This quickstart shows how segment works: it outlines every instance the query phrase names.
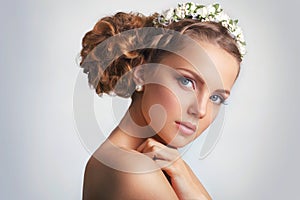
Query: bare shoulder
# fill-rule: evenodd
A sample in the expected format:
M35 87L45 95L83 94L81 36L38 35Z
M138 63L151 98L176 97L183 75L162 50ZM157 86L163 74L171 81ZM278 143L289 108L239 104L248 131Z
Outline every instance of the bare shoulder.
M105 149L104 155L101 155L102 148L98 150L91 157L87 163L84 176L83 193L83 200L106 199L158 199L171 200L177 199L175 192L162 172L152 160L142 154L136 152L132 152L128 155L123 153L122 157L118 157L118 153L109 151L106 155L108 149ZM106 160L108 154L111 159Z

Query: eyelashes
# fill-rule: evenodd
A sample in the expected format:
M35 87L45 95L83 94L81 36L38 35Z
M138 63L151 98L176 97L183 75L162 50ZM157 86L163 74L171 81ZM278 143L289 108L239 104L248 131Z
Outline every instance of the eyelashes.
M196 88L196 83L192 78L184 77L186 76L181 76L177 78L177 80L182 87L189 89L195 90ZM228 101L226 101L226 99L223 95L219 94L214 94L209 97L209 98L211 101L213 103L217 105L222 105L220 104L227 105L228 105Z
M225 98L221 95L213 94L215 95L210 96L210 100L214 103L218 105L223 104L224 105L228 105L228 103Z
M178 78L177 77L178 82L183 86L189 88L195 89L196 88L195 81L189 78L182 76Z

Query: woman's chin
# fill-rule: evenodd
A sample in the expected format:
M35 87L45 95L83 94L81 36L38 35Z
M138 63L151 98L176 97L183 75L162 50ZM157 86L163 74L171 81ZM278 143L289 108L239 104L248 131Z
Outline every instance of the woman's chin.
M189 138L183 137L177 135L176 137L170 140L170 139L168 140L164 140L164 143L168 146L174 148L182 148L190 143L194 140L193 138Z

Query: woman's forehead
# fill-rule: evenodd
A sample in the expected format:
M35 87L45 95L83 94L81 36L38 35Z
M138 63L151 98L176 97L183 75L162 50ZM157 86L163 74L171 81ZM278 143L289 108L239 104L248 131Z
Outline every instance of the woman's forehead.
M238 72L239 66L235 58L224 50L213 45L209 45L205 44L204 51L205 49L205 56L203 51L199 52L189 52L188 57L183 57L179 55L173 54L166 55L160 62L162 64L176 70L183 70L188 71L194 75L200 81L204 81L208 85L214 88L230 89L232 86L236 78Z

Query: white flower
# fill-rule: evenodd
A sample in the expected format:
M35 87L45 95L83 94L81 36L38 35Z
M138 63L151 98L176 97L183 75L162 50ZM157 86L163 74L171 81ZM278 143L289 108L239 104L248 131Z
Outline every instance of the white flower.
M192 19L197 19L198 18L198 14L196 13L191 13Z
M197 8L195 3L191 2L185 4L186 14L188 15L192 15L196 9Z
M220 13L215 16L216 20L220 22L221 21L229 22L230 18L226 13L222 12Z
M192 2L191 2L190 6L190 10L194 11L196 8L196 4Z
M240 27L236 27L236 28L233 33L236 37L237 36L241 34L242 32L241 28Z
M187 6L185 10L185 15L191 15L191 11L190 8L189 10Z
M199 15L204 18L208 15L208 11L206 7L201 8L197 9L197 11L196 11L198 15Z
M216 11L215 7L212 5L211 5L207 6L208 15L209 14L210 14L214 15Z
M183 5L179 5L185 9L185 14L187 15L191 15L194 11L196 8L196 4L192 2L190 2Z
M222 25L223 26L227 28L229 27L229 25L228 21L222 21L221 19L222 23L221 21Z
M215 20L214 16L208 15L210 16L208 16L206 21L215 21Z
M245 42L243 33L240 33L238 36L239 41L243 42L244 43Z
M227 27L231 33L233 36L234 34L235 26L233 24L229 23L228 22Z
M246 54L246 50L245 46L238 41L237 40L238 47L240 52L242 56Z
M175 9L171 8L169 9L163 12L165 13L161 14L164 16L166 20L168 20L172 18L174 13L174 10Z
M175 9L175 13L177 17L178 15L178 18L183 19L185 16L185 8L183 7L178 7Z

